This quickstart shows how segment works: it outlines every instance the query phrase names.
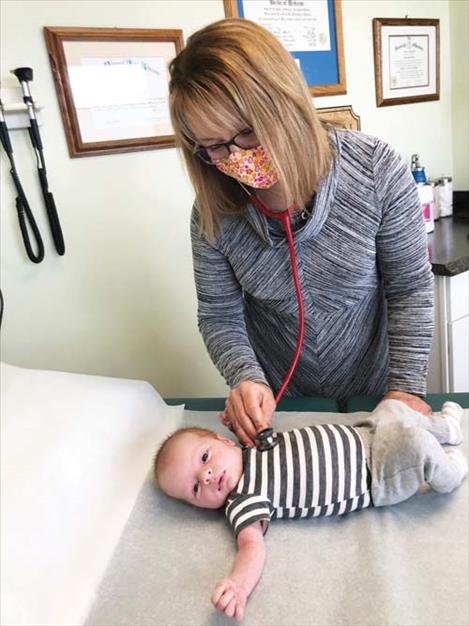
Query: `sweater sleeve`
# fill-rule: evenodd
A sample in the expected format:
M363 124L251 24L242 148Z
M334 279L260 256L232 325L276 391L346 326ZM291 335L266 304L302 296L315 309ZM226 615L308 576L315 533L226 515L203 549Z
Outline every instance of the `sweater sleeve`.
M257 359L248 337L245 321L242 289L226 256L215 245L210 245L200 232L197 211L194 207L191 222L191 236L194 273L198 307L198 326L211 359L230 387L234 387L246 380L268 384L264 373Z
M387 307L390 365L386 389L403 391L422 396L426 393L426 376L433 329L433 276L428 256L426 231L416 185L409 168L400 156L385 143L379 141L375 149L374 162L375 193L382 212L382 221L377 237L377 261L384 285Z

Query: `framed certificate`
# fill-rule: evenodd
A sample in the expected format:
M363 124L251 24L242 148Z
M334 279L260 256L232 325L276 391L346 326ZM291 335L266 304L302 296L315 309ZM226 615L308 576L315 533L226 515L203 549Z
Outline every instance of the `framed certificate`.
M183 47L182 30L44 27L44 32L65 130L70 156L77 157L169 147L174 145L174 136L170 121L168 101L169 63Z
M439 99L440 81L439 19L397 19L373 18L373 27L376 101L378 107Z
M346 94L346 84L341 9L341 0L224 0L225 12L226 17L242 17L255 22L269 30L281 41L297 62L313 95L320 96Z

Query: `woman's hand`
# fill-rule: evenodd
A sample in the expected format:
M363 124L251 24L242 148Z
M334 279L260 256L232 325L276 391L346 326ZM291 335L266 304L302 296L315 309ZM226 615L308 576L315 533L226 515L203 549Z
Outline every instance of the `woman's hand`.
M399 400L408 405L412 409L416 411L425 415L430 415L432 412L432 408L422 399L418 396L406 392L396 391L398 390L388 391L383 397L382 400L390 399L394 399Z
M225 403L225 409L219 416L221 422L236 434L241 443L250 447L254 447L256 434L271 425L273 415L276 405L272 391L267 385L250 381L245 381L232 389Z
M218 582L212 595L211 600L214 607L229 617L234 617L239 621L242 619L247 599L247 595L240 585L230 578L225 578Z

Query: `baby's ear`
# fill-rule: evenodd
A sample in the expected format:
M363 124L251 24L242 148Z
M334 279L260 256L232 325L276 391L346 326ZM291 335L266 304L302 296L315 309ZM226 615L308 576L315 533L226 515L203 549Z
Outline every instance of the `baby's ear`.
M218 433L215 434L216 439L230 446L236 446L236 443L232 440L223 436Z

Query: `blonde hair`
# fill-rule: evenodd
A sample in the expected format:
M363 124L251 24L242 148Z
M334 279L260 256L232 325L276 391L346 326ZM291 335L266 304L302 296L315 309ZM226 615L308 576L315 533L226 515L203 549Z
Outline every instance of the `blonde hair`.
M222 131L235 132L240 120L253 130L269 156L288 197L301 206L309 200L330 167L331 151L327 131L318 118L309 90L294 59L272 33L253 22L238 17L216 22L196 32L188 39L187 46L170 64L170 111L177 142L182 151L195 192L201 227L207 238L211 240L222 215L244 213L248 198L246 194L235 180L223 174L215 167L201 161L193 152L196 141L194 131L197 121L208 120Z
M169 454L168 454L171 443L176 441L179 437L185 434L194 434L202 437L204 436L217 437L217 432L207 429L198 427L186 427L177 430L168 436L161 444L158 449L154 458L153 467L153 474L156 485L161 489L161 487L158 478L161 473L166 467L168 462Z

